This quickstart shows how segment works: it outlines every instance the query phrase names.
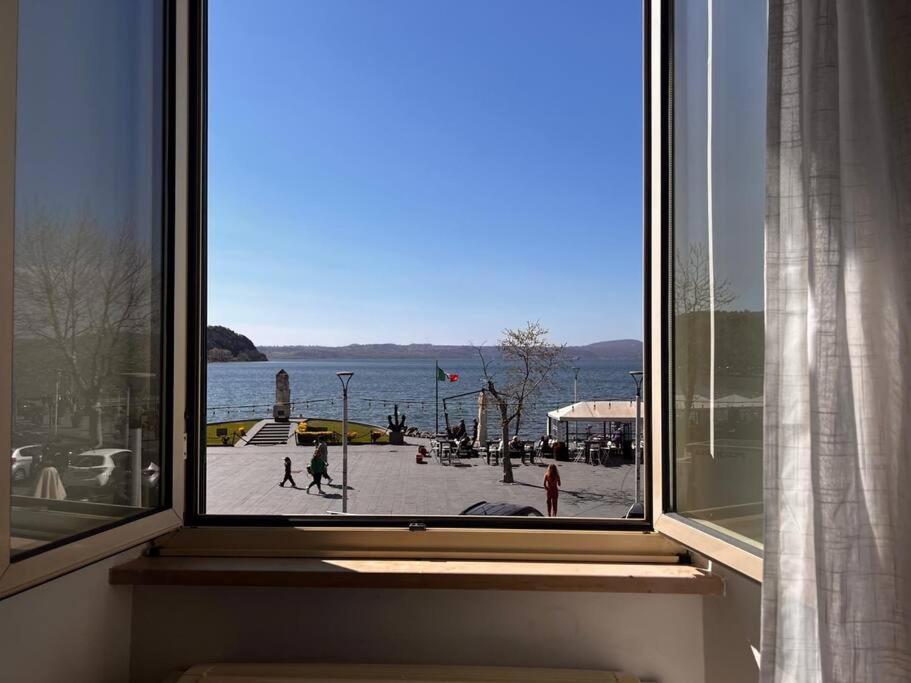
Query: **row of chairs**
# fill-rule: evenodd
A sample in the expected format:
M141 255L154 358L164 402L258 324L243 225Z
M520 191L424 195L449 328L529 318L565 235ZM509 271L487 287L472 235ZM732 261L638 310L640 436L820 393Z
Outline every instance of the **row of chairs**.
M440 464L450 464L472 456L475 452L471 447L459 446L453 441L445 438L438 438L431 441L431 454L437 457ZM501 454L499 448L499 442L493 441L480 446L479 455L485 459L488 465L494 459L493 465L499 465ZM540 457L541 453L536 449L534 443L526 443L522 454L512 452L511 457L521 457L523 461L527 460L534 465L536 457Z
M612 457L620 455L620 449L611 442L590 442L574 441L569 444L570 461L575 462L586 462L595 465L600 464L607 465Z

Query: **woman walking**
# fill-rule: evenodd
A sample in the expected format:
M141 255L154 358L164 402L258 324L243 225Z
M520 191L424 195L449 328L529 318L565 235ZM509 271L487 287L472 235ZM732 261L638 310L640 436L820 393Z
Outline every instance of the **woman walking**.
M544 487L546 491L546 497L548 517L556 517L557 513L559 489L561 482L557 467L553 462L547 468L544 479Z
M316 485L317 488L320 494L322 494L321 483L322 477L326 472L326 465L318 451L314 451L308 470L313 478L312 482L307 486L307 493L309 493L312 486Z
M324 440L319 439L315 447L315 453L320 457L324 464L324 475L329 483L332 484L332 478L328 472L328 446Z

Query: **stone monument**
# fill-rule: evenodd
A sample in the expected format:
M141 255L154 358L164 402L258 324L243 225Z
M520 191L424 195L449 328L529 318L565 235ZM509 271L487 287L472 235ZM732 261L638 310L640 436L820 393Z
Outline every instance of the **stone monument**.
M275 402L273 406L273 417L276 422L289 422L291 407L291 394L289 378L288 374L282 369L276 374L275 387Z

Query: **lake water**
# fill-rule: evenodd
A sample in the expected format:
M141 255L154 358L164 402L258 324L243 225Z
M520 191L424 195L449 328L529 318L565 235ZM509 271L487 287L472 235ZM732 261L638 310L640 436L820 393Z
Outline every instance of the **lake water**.
M289 374L294 415L335 419L342 418L341 386L335 372L345 370L354 371L349 386L349 419L383 426L395 403L407 416L407 425L431 431L435 420L434 404L435 378L434 362L426 359L352 360L208 363L207 418L209 422L270 417L275 394L275 375L282 368ZM585 360L578 363L578 400L635 398L635 385L628 372L635 369L635 363L601 360ZM526 410L522 432L525 437L537 436L544 431L547 411L569 404L573 401L573 370L566 366L556 373L552 386L546 387ZM439 365L447 373L460 375L459 382L439 382L441 426L443 422L442 399L481 388L482 373L480 361L440 359ZM477 395L447 401L450 420L454 425L463 418L469 427L477 413Z

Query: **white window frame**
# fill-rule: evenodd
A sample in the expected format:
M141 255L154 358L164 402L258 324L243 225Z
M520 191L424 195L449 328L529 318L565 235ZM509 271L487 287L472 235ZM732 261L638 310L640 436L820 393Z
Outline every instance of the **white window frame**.
M670 362L669 350L672 340L668 331L668 321L672 311L668 282L671 277L673 198L673 136L674 0L652 0L651 25L651 99L650 126L652 138L650 168L652 188L650 218L652 278L650 308L653 333L651 337L651 375L654 389L651 394L649 407L652 445L652 498L655 530L708 558L727 566L757 581L762 582L763 562L761 552L730 535L680 515L672 508L673 492L668 488L674 484L668 475L674 453L667 426L672 416L665 404L667 400L666 384Z
M665 396L662 390L667 367L665 258L668 246L669 149L668 142L669 69L672 63L673 0L643 0L650 44L645 66L648 70L645 185L651 197L645 213L649 226L645 255L651 265L648 293L650 345L645 354L648 404L644 431L652 454L646 472L646 508L656 532L543 529L435 529L417 533L396 527L184 527L187 436L198 432L200 425L185 424L193 382L187 382L194 339L206 321L192 318L188 286L191 269L193 211L206 209L192 194L194 155L191 138L192 94L190 90L191 11L205 13L205 0L174 0L176 11L176 69L174 255L173 380L172 507L10 564L10 506L0 509L0 598L180 528L180 532L157 544L160 553L175 555L353 557L397 557L599 561L668 561L688 548L761 582L762 559L721 534L712 533L672 511L664 474L671 447L663 438ZM0 0L0 325L0 452L9 452L11 427L12 270L15 181L15 68L18 0ZM10 468L0 468L0 496L10 496ZM204 103L205 83L200 84Z
M0 599L157 537L182 526L184 504L185 426L184 422L186 355L174 352L171 365L173 388L172 443L165 446L173 456L171 468L172 504L153 513L13 561L10 557L11 535L11 467L0 467L0 500L8 501L0 507ZM18 19L19 0L0 0L0 453L11 453L12 405L13 286L14 268L16 99ZM186 244L187 92L187 0L175 0L176 30L174 165L174 245ZM186 333L186 254L183 248L174 248L174 349L182 349Z

